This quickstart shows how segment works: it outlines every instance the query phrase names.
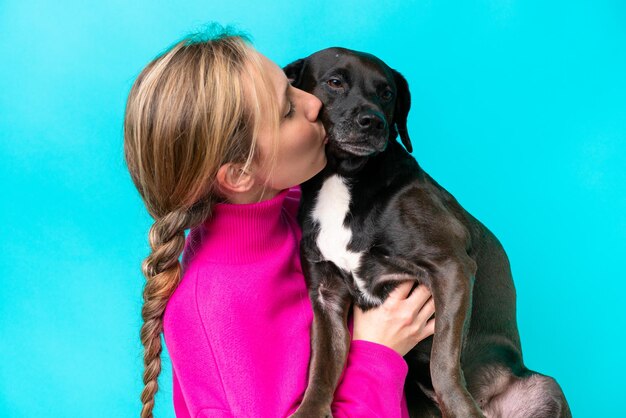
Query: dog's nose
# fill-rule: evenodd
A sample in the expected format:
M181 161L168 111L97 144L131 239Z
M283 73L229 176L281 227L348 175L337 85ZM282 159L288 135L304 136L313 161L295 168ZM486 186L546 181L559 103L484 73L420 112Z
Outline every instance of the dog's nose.
M378 133L384 130L385 124L383 118L376 114L371 112L364 112L359 114L357 118L357 122L362 131L368 131L372 133Z

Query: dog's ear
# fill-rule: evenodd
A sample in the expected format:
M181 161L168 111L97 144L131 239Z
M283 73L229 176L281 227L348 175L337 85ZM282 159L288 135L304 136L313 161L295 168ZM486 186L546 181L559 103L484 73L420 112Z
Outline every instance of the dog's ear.
M407 119L411 103L410 91L406 79L397 71L391 68L396 86L397 92L396 102L394 112L394 118L393 125L394 123L401 138L402 143L410 154L412 151L412 145L408 134L407 125Z
M288 78L291 85L297 88L300 88L302 80L302 75L305 67L306 59L302 58L295 61L289 64L283 68L283 70Z

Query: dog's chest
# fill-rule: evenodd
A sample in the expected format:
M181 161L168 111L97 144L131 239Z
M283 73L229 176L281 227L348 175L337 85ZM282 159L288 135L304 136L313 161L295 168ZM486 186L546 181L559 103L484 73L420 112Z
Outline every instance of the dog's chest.
M370 295L365 286L365 282L357 273L364 255L362 252L353 252L348 249L348 245L352 238L352 230L344 225L344 221L350 214L349 210L351 197L350 190L344 179L338 175L332 175L325 180L318 194L312 213L313 220L319 224L319 231L316 242L320 252L325 259L332 262L338 267L351 274L357 287L364 297L377 299Z

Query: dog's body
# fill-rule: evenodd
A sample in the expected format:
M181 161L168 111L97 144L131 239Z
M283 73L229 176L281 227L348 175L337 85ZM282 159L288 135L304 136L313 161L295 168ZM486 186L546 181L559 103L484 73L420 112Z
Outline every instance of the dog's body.
M380 305L399 282L409 280L425 284L432 292L437 310L434 336L417 345L405 358L409 366L405 390L411 417L570 417L571 413L561 389L554 379L531 371L524 367L516 322L515 291L506 254L493 234L459 205L457 201L422 170L416 161L395 139L398 131L406 148L412 150L405 123L411 103L408 85L402 76L374 56L340 48L329 48L293 63L284 69L294 86L315 94L324 104L321 117L329 136L327 149L328 165L322 172L302 185L303 194L300 212L303 234L301 245L302 263L314 310L309 386L300 407L293 416L302 417L330 416L330 404L347 355L350 337L345 323L352 301L365 310Z

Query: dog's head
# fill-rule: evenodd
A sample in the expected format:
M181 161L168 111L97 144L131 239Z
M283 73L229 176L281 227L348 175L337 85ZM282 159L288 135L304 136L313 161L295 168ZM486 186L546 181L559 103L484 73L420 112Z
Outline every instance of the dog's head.
M412 147L407 130L407 118L410 107L410 93L406 79L398 72L373 55L338 47L334 47L319 51L307 57L295 61L283 68L292 85L315 95L323 102L320 118L328 134L327 152L340 159L368 158L385 150L389 141L394 140L399 134L406 149L411 153Z

